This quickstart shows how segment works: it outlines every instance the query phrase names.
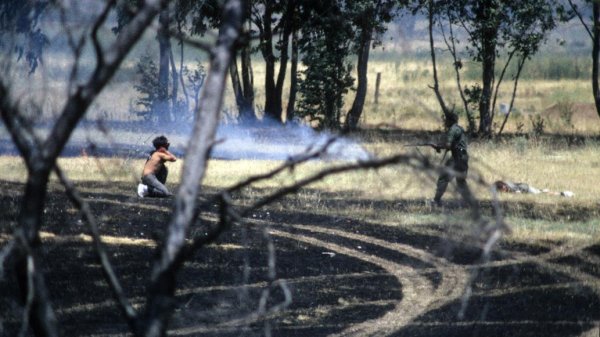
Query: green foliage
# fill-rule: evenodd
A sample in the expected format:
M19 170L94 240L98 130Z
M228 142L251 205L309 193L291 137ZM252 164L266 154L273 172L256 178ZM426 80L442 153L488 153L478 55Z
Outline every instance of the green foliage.
M495 44L497 51L505 48L509 50L516 50L519 55L532 55L536 53L547 32L555 28L554 2L547 0L532 0L522 1L500 0L458 0L439 4L436 9L440 18L446 18L450 22L466 28L469 32L468 38L469 44L467 49L474 60L480 62L486 57L485 43L491 42Z
M344 96L354 82L350 74L353 67L346 61L347 49L339 48L332 50L326 46L326 36L320 36L304 48L304 56L303 61L306 67L299 82L300 99L298 103L298 116L305 117L312 121L317 121L319 126L331 129L338 129L340 125L340 119Z
M139 82L133 86L141 96L136 100L136 104L140 109L133 110L135 114L141 117L145 120L153 120L159 115L157 114L159 107L160 87L158 77L158 67L149 54L144 54L140 59L136 65L136 72L139 77Z
M9 52L15 51L17 55L17 60L23 59L28 62L30 75L35 71L43 55L44 50L49 44L47 36L38 27L38 22L42 14L46 9L50 3L47 1L36 0L32 1L10 0L0 1L0 50L5 50Z
M468 133L473 134L476 132L476 124L475 120L476 118L472 111L477 111L479 102L481 98L482 90L481 86L478 84L476 84L464 89L464 94L466 98L469 109L466 113L467 117L468 127Z
M299 83L299 90L300 94L297 112L298 116L307 118L312 121L317 123L320 128L339 129L341 125L340 119L344 96L349 90L353 83L353 79L351 76L352 66L348 61L351 51L353 31L345 16L339 3L315 2L308 20L304 26L303 37L300 41L300 47L302 54L302 60L306 68L302 73Z

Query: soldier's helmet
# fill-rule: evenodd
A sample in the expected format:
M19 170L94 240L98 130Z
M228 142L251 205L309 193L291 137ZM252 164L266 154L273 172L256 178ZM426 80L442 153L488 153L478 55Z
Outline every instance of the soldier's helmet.
M444 122L447 128L458 122L458 115L453 111L451 111L445 114L444 115Z

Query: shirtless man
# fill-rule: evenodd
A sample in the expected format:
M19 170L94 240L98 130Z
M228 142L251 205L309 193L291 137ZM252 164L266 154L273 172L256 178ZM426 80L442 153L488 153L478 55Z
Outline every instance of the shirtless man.
M165 185L168 173L168 168L164 165L167 161L172 162L176 162L176 157L168 151L169 145L167 138L163 136L159 136L153 140L154 151L152 151L145 164L143 171L141 181L143 182L138 187L138 195L141 197L147 196L152 197L167 197L172 195ZM147 193L144 186L147 186Z

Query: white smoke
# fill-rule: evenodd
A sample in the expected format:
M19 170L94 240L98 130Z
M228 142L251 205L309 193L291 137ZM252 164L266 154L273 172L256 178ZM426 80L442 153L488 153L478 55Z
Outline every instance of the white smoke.
M299 124L276 125L268 122L264 122L251 125L221 125L217 132L217 139L222 141L213 149L212 157L223 159L286 160L303 154L310 150L318 150L333 138L332 144L328 146L321 159L350 161L367 160L372 156L357 142L348 138L334 135L328 132L317 132L308 126Z
M217 144L212 150L211 157L215 159L234 160L288 160L311 151L316 151L331 142L320 159L348 161L368 160L373 156L358 142L352 139L327 132L316 131L306 125L292 123L284 125L274 122L260 121L252 124L222 124L218 127L216 136ZM145 158L152 149L152 141L156 136L165 135L171 143L170 150L179 157L184 157L187 144L191 131L190 123L179 123L166 126L159 126L152 123L136 122L84 121L74 132L63 152L63 156L78 156L82 154L107 157ZM7 131L0 127L0 154L17 154ZM45 137L49 131L49 126L37 126L39 136Z

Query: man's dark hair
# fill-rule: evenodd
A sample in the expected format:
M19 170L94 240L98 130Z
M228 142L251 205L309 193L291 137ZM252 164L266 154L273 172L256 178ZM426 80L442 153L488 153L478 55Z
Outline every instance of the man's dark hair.
M161 136L155 138L152 142L155 149L160 149L158 148L162 147L168 148L169 143L166 137L161 135Z

